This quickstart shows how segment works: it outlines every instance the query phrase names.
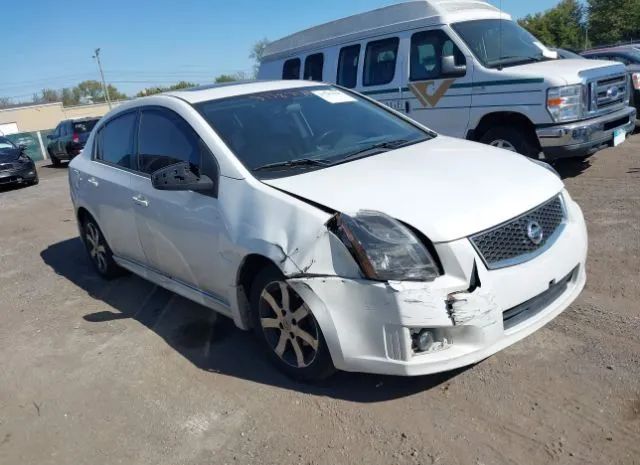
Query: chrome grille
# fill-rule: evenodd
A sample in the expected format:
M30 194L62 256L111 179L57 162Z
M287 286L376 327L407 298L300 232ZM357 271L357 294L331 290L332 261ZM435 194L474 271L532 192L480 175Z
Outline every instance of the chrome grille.
M611 76L594 81L589 84L590 104L590 111L601 113L621 107L626 106L628 98L628 79L626 75Z
M553 243L563 228L565 217L565 212L560 195L516 218L491 229L472 236L470 240L489 269L496 269L521 263L531 259L543 252ZM528 230L531 223L537 223L541 228L543 233L541 241L537 243L530 239Z

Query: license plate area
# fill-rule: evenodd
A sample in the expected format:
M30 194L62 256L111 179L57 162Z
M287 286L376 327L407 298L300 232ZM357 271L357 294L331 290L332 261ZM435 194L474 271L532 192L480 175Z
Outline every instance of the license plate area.
M613 147L617 146L621 144L625 141L626 137L626 132L624 129L618 128L620 129L615 129L613 135Z

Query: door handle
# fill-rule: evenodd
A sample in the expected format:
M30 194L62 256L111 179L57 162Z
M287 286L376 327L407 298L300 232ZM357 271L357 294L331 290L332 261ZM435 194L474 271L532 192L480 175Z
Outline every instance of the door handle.
M137 195L132 197L133 201L137 204L144 207L148 207L149 203L149 201L143 196L139 194Z
M91 177L87 179L87 183L88 182L94 186L94 187L98 187L99 183L94 177Z

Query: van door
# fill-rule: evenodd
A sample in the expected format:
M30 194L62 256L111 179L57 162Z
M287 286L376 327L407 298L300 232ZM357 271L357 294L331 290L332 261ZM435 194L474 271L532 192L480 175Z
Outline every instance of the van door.
M433 29L413 33L410 38L408 76L408 86L404 89L405 104L407 115L434 130L449 136L464 138L468 129L472 97L473 75L473 60L467 58L445 30Z

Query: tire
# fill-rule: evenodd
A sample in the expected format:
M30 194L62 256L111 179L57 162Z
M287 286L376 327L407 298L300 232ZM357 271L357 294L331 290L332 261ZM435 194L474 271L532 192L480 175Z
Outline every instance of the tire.
M87 217L82 224L82 238L85 245L91 262L98 274L105 279L110 280L122 275L123 269L119 267L113 258L113 254L94 218Z
M53 166L56 167L60 167L62 163L61 164L61 160L56 157L55 156L50 154L50 158Z
M288 284L280 272L273 268L265 268L256 275L251 288L250 299L253 327L257 336L266 350L270 361L281 371L295 380L307 382L320 381L329 377L336 371L319 325L308 306L302 299Z
M531 158L539 158L540 149L532 136L522 128L517 126L498 126L488 130L481 138L479 142L496 147L516 152Z
M39 177L36 173L36 177L31 181L29 185L33 186L38 184L39 182Z

